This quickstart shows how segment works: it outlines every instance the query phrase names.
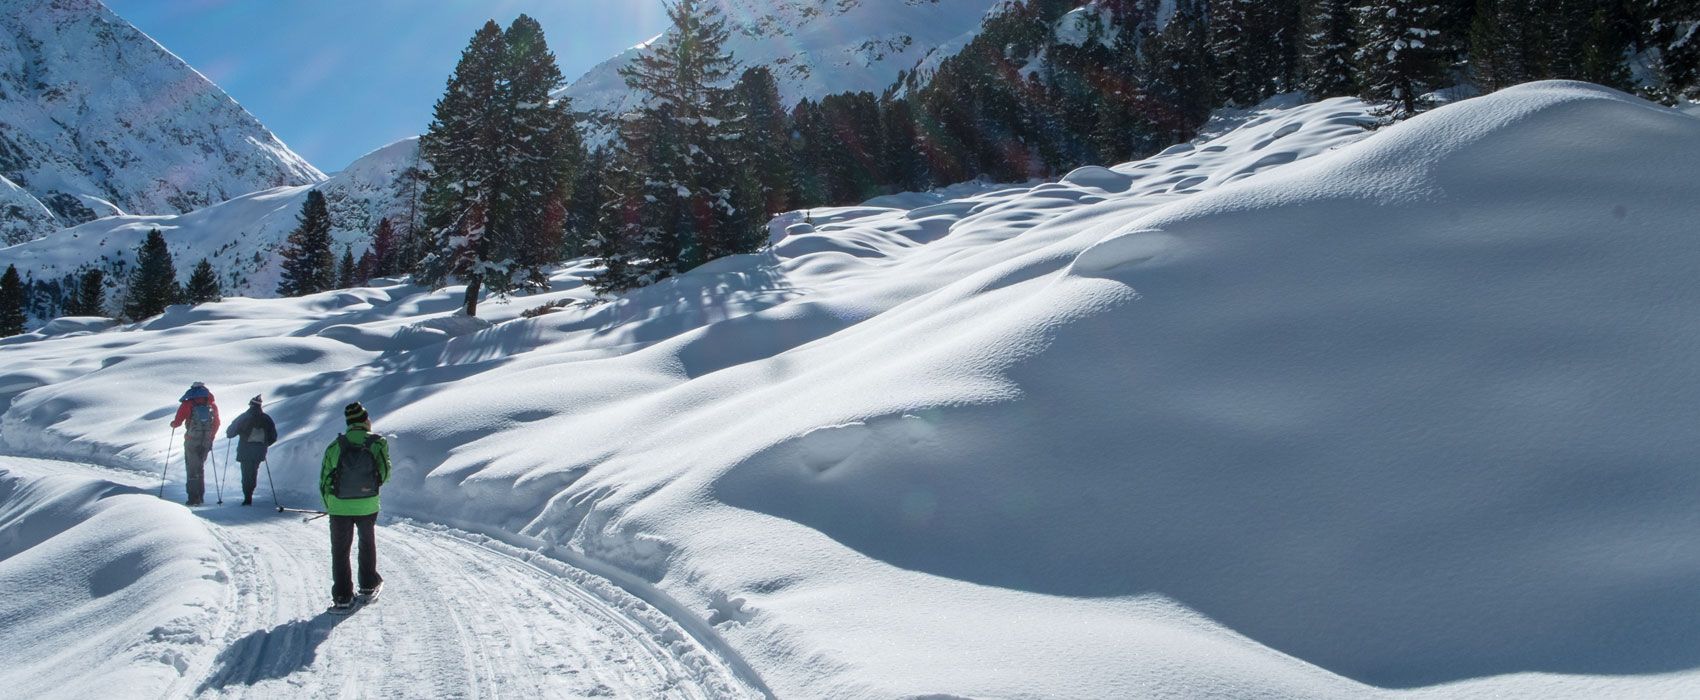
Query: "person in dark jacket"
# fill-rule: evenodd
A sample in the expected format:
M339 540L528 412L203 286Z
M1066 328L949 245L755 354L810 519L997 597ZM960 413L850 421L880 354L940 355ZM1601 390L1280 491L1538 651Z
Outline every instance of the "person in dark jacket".
M242 476L243 506L251 506L261 463L266 460L268 448L278 440L274 420L262 411L262 396L255 396L250 400L248 410L236 418L226 430L226 438L237 440L237 460L240 466Z
M217 406L213 395L203 382L195 382L180 399L180 405L171 424L172 428L186 426L184 437L184 455L187 472L186 483L187 499L186 504L190 506L202 505L204 494L204 467L213 445L220 422Z
M346 431L328 446L322 463L320 489L329 519L332 550L333 611L345 611L351 608L356 593L349 558L354 540L359 539L358 575L359 594L364 597L375 595L384 580L377 572L375 525L380 508L379 489L390 477L391 466L388 445L384 437L372 432L368 411L357 401L345 407Z

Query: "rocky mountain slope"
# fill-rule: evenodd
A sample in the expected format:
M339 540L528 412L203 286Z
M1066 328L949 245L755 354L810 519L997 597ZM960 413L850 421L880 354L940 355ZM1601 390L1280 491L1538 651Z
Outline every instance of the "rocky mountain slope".
M0 177L8 182L0 184L0 243L15 243L105 216L117 214L180 214L269 187L310 185L324 180L324 174L291 150L255 118L209 80L96 0L7 0L0 8Z
M892 85L903 71L912 69L936 48L977 28L982 18L1000 0L717 0L728 20L731 37L728 48L742 67L767 66L775 73L783 99L792 102L848 91L880 92ZM605 119L634 107L636 98L627 89L618 71L643 52L641 44L593 68L564 91L578 109L591 115L592 142L606 138Z

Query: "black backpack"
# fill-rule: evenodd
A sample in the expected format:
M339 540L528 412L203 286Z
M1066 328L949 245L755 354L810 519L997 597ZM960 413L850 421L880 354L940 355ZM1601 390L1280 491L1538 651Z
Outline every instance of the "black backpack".
M336 498L346 500L370 498L378 495L383 480L375 454L371 451L371 445L382 437L372 433L364 444L355 444L344 435L338 437L340 447L338 463L331 475L332 491Z

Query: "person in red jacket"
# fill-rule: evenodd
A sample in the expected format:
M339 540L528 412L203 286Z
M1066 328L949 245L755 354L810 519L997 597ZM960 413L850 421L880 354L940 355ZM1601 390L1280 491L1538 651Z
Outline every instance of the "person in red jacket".
M187 498L186 504L190 506L202 505L204 495L204 467L221 423L213 394L202 382L194 382L180 400L180 406L171 425L174 429L180 426L187 426L184 435L184 454L187 472L186 484Z

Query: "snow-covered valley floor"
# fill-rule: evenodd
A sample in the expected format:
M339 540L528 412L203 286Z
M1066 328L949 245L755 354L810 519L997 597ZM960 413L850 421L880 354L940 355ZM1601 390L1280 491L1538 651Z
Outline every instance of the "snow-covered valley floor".
M453 542L410 540L442 525L499 539L504 550L577 582L582 568L629 592L750 687L786 698L1700 697L1700 441L1700 276L1700 119L1608 90L1577 83L1538 83L1466 100L1377 131L1361 101L1284 102L1218 120L1206 139L1136 163L1084 168L1054 182L898 196L781 219L791 232L762 253L725 259L600 304L589 300L582 260L554 271L552 292L482 306L479 320L454 315L460 289L428 290L395 280L295 299L226 299L120 327L70 318L0 344L0 451L158 474L176 398L192 380L206 381L229 410L262 393L282 432L271 456L280 494L298 505L315 501L318 462L349 401L362 400L391 444L397 470L383 492L386 514L413 520L386 528L395 575L378 612L402 617L410 559L454 555L520 581L510 596L456 581L449 600L495 596L503 618L551 584ZM171 646L172 590L205 590L226 546L267 559L311 527L289 522L275 542L265 527L134 495L100 499L77 485L58 516L0 530L0 567L34 573L58 549L160 562L131 586L82 601L126 622L100 637ZM320 569L302 573L295 601L232 637L208 633L181 654L208 665L245 635L315 615L325 596ZM14 657L1 681L30 681L72 661L83 678L124 678L89 655ZM483 650L581 637L545 619L476 630ZM3 608L6 650L56 630L57 608ZM156 543L114 534L144 516L181 535ZM323 543L309 534L286 570L322 566ZM329 671L332 643L357 631L352 620L331 630L314 661ZM467 628L438 620L428 637L450 641ZM284 644L283 667L302 657Z
M257 501L255 507L239 507L239 496L218 507L210 504L193 512L200 520L175 521L176 530L138 521L137 527L176 545L215 544L199 554L208 571L187 586L160 593L149 605L170 611L132 645L104 615L78 614L132 584L140 570L161 564L161 542L118 566L96 567L84 580L74 556L0 562L0 581L7 583L3 617L10 623L29 617L34 625L9 625L0 635L0 683L11 697L92 696L112 677L126 678L122 695L133 697L608 697L719 698L758 697L717 657L648 606L603 580L477 536L397 519L381 521L377 536L386 589L381 599L347 616L326 613L329 581L326 522L279 512ZM156 484L141 474L82 464L0 457L0 493L30 501L0 500L0 522L16 534L18 516L40 501L17 492L39 492L69 483L152 500ZM90 645L109 657L105 675L69 679L39 672L43 658ZM146 608L117 610L132 625L149 614ZM181 483L166 494L182 498Z

